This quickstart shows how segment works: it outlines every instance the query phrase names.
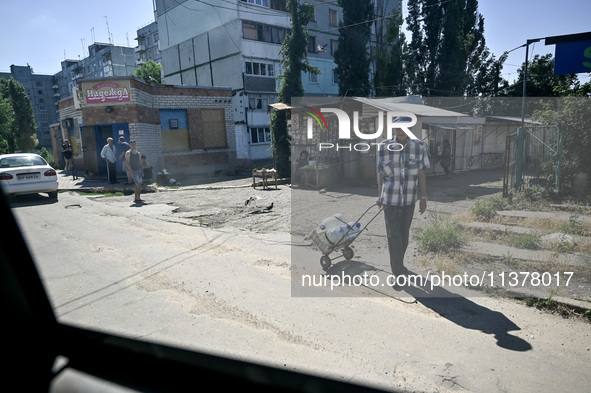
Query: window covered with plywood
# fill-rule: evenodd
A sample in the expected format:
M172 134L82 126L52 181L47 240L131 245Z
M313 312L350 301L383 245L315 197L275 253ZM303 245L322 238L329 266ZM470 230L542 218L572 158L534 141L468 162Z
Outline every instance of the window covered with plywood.
M162 135L162 147L163 151L190 150L187 116L186 110L182 109L174 109L172 110L160 110L160 120Z
M225 116L225 109L204 109L201 111L204 147L205 149L224 148L228 148L227 134Z

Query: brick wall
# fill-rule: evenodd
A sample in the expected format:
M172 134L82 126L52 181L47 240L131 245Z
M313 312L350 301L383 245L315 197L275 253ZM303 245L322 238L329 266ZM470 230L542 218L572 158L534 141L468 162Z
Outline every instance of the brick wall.
M82 118L85 126L125 123L129 125L130 139L137 141L139 151L147 156L148 162L154 167L155 173L165 168L173 175L178 171L188 175L192 173L209 173L222 169L232 169L236 164L236 143L231 90L226 88L211 88L162 85L149 85L132 77L106 78L100 80L130 79L131 102L87 105L82 99L81 105L82 109L75 109L73 98L59 102L60 120L73 117L78 139L80 142L80 132L76 118ZM190 150L162 152L162 131L160 127L160 109L186 109L188 118L190 145ZM201 109L224 109L226 125L226 135L228 147L224 149L204 149L203 131L201 127Z

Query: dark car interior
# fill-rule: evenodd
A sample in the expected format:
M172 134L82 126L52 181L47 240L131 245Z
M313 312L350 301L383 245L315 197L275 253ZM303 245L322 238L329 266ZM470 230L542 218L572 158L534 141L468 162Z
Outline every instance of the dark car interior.
M157 343L142 341L63 324L57 320L33 260L4 195L0 191L0 208L5 228L0 245L0 286L2 293L3 326L2 345L4 359L2 387L13 386L11 391L34 392L128 392L132 391L149 392L178 392L214 389L218 391L297 392L376 392L380 390L324 378L172 347Z

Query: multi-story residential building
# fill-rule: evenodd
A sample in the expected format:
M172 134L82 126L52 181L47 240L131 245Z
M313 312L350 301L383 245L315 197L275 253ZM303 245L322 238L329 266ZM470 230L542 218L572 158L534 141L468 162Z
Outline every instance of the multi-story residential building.
M247 162L271 157L268 104L276 102L278 83L277 76L281 74L279 50L291 26L290 16L286 9L286 0L213 0L201 1L155 0L163 69L163 82L169 84L231 87L234 93L237 155L238 161ZM342 10L336 2L310 0L315 9L314 17L307 26L309 33L307 54L310 64L322 72L318 75L303 73L302 78L305 95L330 96L338 95L338 83L333 55L338 46L339 24L342 19ZM400 9L400 0L376 0L376 15L390 15L393 9Z
M61 64L61 71L53 76L58 87L58 91L61 100L72 96L72 90L76 88L79 80L87 78L95 78L117 76L128 76L134 73L137 67L134 48L102 43L95 43L89 46L89 56L80 60L64 60Z
M37 126L37 137L39 142L37 147L51 148L50 125L58 122L59 117L57 104L59 96L57 94L57 87L54 83L52 75L48 75L34 74L33 70L29 65L25 66L10 65L10 73L0 73L0 77L7 79L13 77L15 80L23 85L26 93L29 97L33 108L34 116Z
M145 26L141 27L137 30L137 45L135 49L136 57L136 63L139 67L140 64L149 60L153 60L157 63L161 64L162 55L161 54L159 44L158 26L157 22L153 22Z

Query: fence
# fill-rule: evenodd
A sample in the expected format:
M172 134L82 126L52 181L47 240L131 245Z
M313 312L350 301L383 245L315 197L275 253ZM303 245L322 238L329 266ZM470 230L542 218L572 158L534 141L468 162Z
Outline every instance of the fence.
M516 133L507 135L505 155L505 169L503 187L503 196L507 197L512 189L518 189L523 186L527 187L534 184L540 184L546 186L551 186L558 190L560 182L560 173L562 161L562 135L556 126L531 126L519 128Z

